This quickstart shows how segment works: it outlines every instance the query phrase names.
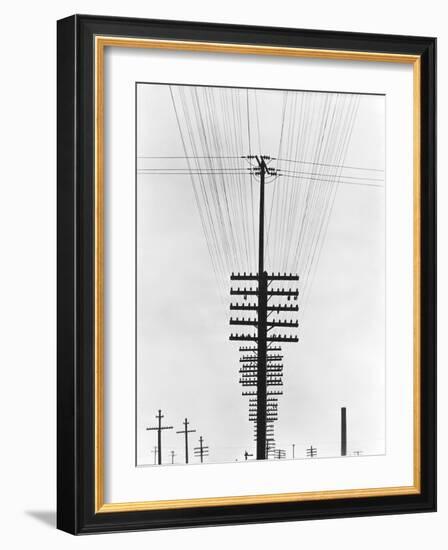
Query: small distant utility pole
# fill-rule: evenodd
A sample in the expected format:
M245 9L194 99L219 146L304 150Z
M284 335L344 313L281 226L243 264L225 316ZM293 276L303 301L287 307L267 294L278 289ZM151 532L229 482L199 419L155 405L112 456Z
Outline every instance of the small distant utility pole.
M195 456L200 458L200 462L203 463L203 458L207 456L208 456L209 447L203 445L204 441L202 436L200 436L199 441L199 446L194 448L194 452Z
M282 449L275 449L274 453L274 457L279 460L281 459L285 459L286 457L286 451Z
M174 459L176 455L175 451L173 450L171 450L171 463L174 464Z
M248 458L253 456L254 455L250 453L246 450L244 454L245 460L246 462L248 459Z
M292 457L294 460L295 456L295 445L293 442L292 447Z
M157 456L158 450L157 446L154 446L152 452L154 456L154 465L158 464L157 463Z
M341 456L346 456L347 454L347 434L346 411L346 407L342 407L341 410Z
M314 458L316 455L317 457L317 448L315 448L311 445L306 451L307 457L312 458Z
M184 434L185 440L185 463L188 464L189 462L188 441L188 434L196 432L196 430L188 430L189 421L186 417L183 423L184 427L184 429L176 432L178 434Z
M274 452L275 454L275 442L272 436L268 436L266 440L266 458L269 458Z
M173 429L173 426L162 426L161 422L164 417L161 413L161 411L159 408L156 418L158 421L158 425L155 427L147 427L146 430L155 430L157 431L158 447L157 445L158 451L158 464L161 465L162 463L162 451L161 436L162 430L171 429Z

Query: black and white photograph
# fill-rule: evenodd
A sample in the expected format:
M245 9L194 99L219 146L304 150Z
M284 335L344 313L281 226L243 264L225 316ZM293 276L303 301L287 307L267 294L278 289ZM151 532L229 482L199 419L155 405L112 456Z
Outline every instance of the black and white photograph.
M24 0L3 4L1 97L2 175L1 365L5 374L2 388L1 518L4 549L85 550L275 550L280 546L311 550L439 549L446 536L448 480L443 466L448 460L448 399L438 399L437 384L446 387L448 354L448 294L436 279L448 280L448 218L443 211L448 202L447 167L448 30L443 2L333 2L166 0L162 2L99 0L38 3Z
M386 204L385 151L386 97L381 94L207 86L137 82L135 86L136 177L135 224L136 397L135 401L136 467L150 467L273 460L312 460L385 455L388 451L386 443Z

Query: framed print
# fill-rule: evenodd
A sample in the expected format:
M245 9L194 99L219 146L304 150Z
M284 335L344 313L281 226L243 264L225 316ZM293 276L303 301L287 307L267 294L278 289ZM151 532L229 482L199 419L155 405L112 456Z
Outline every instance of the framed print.
M435 39L429 38L74 15L58 22L58 527L73 534L433 511L436 507L435 420L436 261L435 204Z

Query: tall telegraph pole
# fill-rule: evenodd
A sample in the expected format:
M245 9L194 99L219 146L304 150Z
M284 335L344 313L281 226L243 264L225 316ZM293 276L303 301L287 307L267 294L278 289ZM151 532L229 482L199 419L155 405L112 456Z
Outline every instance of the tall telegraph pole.
M261 161L257 155L256 159L259 165L260 187L259 230L259 281L258 288L259 292L258 299L258 361L257 384L257 459L262 459L266 458L266 408L267 390L266 363L267 341L267 274L264 270L264 220L265 186L265 174L268 169L262 156Z
M241 295L245 301L248 296L257 296L257 303L241 304L231 304L230 310L255 311L256 318L230 318L230 325L254 326L257 334L231 334L230 340L257 342L255 347L240 348L240 352L251 351L255 354L242 360L249 362L240 369L242 386L256 386L256 392L244 392L243 395L256 396L255 403L250 404L249 419L256 423L256 460L264 459L268 457L267 431L272 439L274 433L267 429L277 418L277 398L273 396L268 408L268 396L281 395L281 391L268 392L267 386L282 386L282 365L276 364L280 356L268 356L268 351L281 351L281 347L273 348L272 344L276 342L298 342L297 336L274 334L268 334L273 328L284 327L298 327L298 321L269 320L269 315L274 313L298 311L298 305L269 304L269 300L274 297L287 297L288 301L292 298L297 301L298 291L286 289L273 289L269 287L273 281L297 281L300 277L290 274L269 274L265 271L264 258L265 175L277 176L276 170L267 166L266 161L271 159L267 156L258 155L246 157L251 160L255 160L257 164L253 169L252 173L260 178L259 233L258 274L231 274L231 281L258 281L258 288L231 289L231 295Z

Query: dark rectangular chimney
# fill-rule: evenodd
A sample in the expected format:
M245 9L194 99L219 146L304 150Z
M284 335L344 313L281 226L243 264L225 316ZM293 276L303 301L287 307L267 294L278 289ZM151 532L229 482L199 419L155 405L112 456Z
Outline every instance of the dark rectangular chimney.
M342 407L341 410L341 456L346 456L347 452L347 435L346 414L346 407Z

